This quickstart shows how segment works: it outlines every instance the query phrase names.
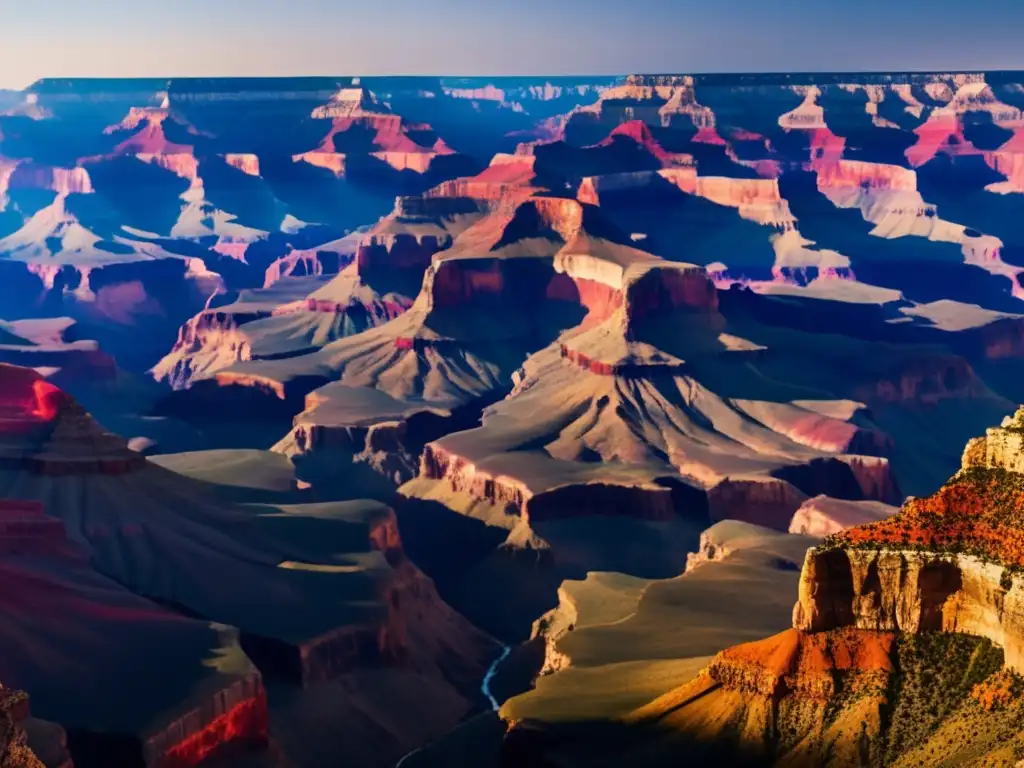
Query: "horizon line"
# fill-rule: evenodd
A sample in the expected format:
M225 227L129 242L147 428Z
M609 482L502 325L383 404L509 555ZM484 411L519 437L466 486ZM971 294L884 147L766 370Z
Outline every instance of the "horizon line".
M36 78L23 87L5 87L0 90L27 91L40 83L58 81L127 81L131 82L158 81L244 80L389 79L542 79L654 77L689 76L699 77L722 76L800 76L819 75L823 76L906 75L987 75L1024 74L1024 69L986 68L928 68L924 69L809 70L730 70L708 71L689 70L667 71L641 71L542 73L527 74L511 73L489 73L477 74L441 73L337 74L303 74L283 75L277 74L211 75L47 75Z

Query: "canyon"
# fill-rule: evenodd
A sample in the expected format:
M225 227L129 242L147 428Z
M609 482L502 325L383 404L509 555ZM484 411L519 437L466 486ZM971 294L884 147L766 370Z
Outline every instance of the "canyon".
M1014 72L878 74L652 75L512 78L410 77L45 79L0 100L0 563L12 584L0 638L0 735L50 768L105 766L485 766L658 764L692 752L711 763L912 765L933 749L997 754L1023 694L1019 505L1024 401L1024 240L1017 220L1024 179L1024 76Z

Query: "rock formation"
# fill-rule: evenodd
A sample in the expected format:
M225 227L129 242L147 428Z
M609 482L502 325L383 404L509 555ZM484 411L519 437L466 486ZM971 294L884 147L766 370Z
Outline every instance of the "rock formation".
M987 638L1004 649L1007 666L1022 669L1019 609L1017 605L1015 569L1019 568L1019 543L1012 516L1020 484L1020 430L1024 428L1024 409L982 438L973 439L965 449L962 470L931 498L910 500L897 516L831 536L822 546L808 553L794 617L795 628L815 632L845 626L879 630L963 632Z
M879 502L840 500L821 495L807 501L795 513L789 527L789 532L822 538L855 526L877 521L890 517L898 512L897 507Z
M132 718L106 719L113 705L105 700L90 716L77 695L91 689L81 677L64 676L62 686L80 686L72 698L44 678L55 669L27 662L28 648L5 649L2 673L17 684L39 692L41 712L70 729L73 753L109 758L123 748L146 763L194 765L232 741L249 744L267 741L268 709L257 669L300 689L380 667L409 671L408 685L423 681L464 711L495 645L439 600L432 584L405 556L393 511L377 503L243 507L221 501L206 481L169 471L129 449L123 440L102 430L73 400L31 370L7 366L0 369L0 499L18 492L20 501L0 504L0 567L40 572L76 585L74 612L47 599L38 605L39 616L66 617L36 634L34 642L56 647L80 631L67 628L82 614L121 623L109 634L126 640L155 631L177 640L180 659L165 657L166 664L193 665L210 678L196 679L195 697L167 702L168 691L155 685L152 695L160 713L138 704ZM121 649L126 678L108 681L113 695L140 674L152 644L144 642ZM95 657L97 672L107 669L107 636L100 632L66 659ZM334 529L354 547L345 555L308 537L309 527ZM146 600L154 600L204 620L185 619ZM200 574L207 568L219 573L214 587ZM259 606L245 596L252 588L260 589ZM211 666L200 662L221 655L230 660ZM170 624L161 631L153 622Z
M344 177L349 170L349 155L354 152L381 161L396 170L425 174L436 158L454 154L452 149L426 125L408 123L399 115L393 113L370 92L362 88L343 88L336 93L327 104L315 108L311 114L312 119L330 123L326 134L316 148L293 156L294 162L304 162L330 171L339 177Z
M624 724L645 734L655 727L660 735L646 746L645 753L667 756L685 748L707 760L739 755L757 765L911 765L955 733L962 734L948 742L949 760L962 761L967 753L993 755L1006 746L1008 735L987 730L1017 715L1021 701L1021 627L1014 509L1020 490L1018 467L1024 415L1024 409L967 445L961 470L933 497L909 500L895 516L842 530L806 552L791 629L765 640L732 647L718 654L693 681L664 695L625 717ZM544 731L523 730L524 748L537 756L550 748ZM693 566L722 557L716 544L705 540ZM837 508L850 515L849 503Z
M484 412L483 427L443 438L426 446L419 472L422 477L536 523L554 514L620 514L645 519L670 519L679 514L714 520L737 517L784 530L807 496L833 489L848 498L894 500L897 493L884 457L845 455L854 448L884 453L887 440L847 421L857 411L832 402L779 404L751 401L724 401L701 386L698 372L712 359L757 360L758 346L728 333L717 305L717 296L704 271L690 265L659 262L640 252L621 250L617 261L592 255L558 256L566 275L575 281L607 286L610 298L593 306L581 326L526 361L511 396ZM542 426L532 427L530 415L542 404L547 415ZM717 440L725 440L729 458L714 449ZM687 330L670 339L662 330L667 327ZM762 431L754 438L753 420Z
M202 696L170 696L129 723L60 708L52 673L12 646L0 679L28 691L41 712L67 728L72 753L100 731L126 736L133 750L196 761L229 730L272 737L290 759L323 738L322 763L417 745L470 711L497 647L452 613L404 553L405 544L451 603L510 643L555 601L557 584L595 570L674 578L708 523L745 521L826 538L807 561L794 631L715 660L677 712L701 715L706 700L751 732L768 733L770 758L899 764L907 687L887 703L875 694L913 664L937 627L950 652L1008 666L971 696L986 715L1013 710L1020 653L1014 614L1017 539L1010 488L1020 468L1014 422L971 447L964 469L939 493L895 511L904 491L921 495L950 474L963 439L1024 401L1018 369L1024 353L1024 244L1017 224L1024 136L1020 75L994 73L641 75L618 78L333 78L40 81L23 94L0 94L0 361L45 370L0 369L0 558L61 559L65 581L97 588L102 609L146 610L154 623L108 625L129 649L167 623L194 640L183 660L251 657L232 680L202 677ZM239 445L254 431L271 451L161 458L187 419L189 445ZM702 539L688 579L737 554L718 528ZM401 485L397 516L377 504L290 506L282 500L391 498ZM549 636L548 672L581 657ZM774 739L806 711L803 747ZM508 670L487 671L497 697L523 654L513 650ZM80 638L81 658L104 660L109 648ZM642 729L669 714L649 709L627 724ZM412 715L371 698L387 687ZM765 551L765 558L796 580L791 560ZM264 706L255 670L276 678ZM557 625L581 622L568 601ZM88 554L72 568L65 543ZM142 658L125 669L149 681ZM274 702L283 684L295 709ZM239 486L246 472L269 487ZM845 735L863 723L873 737ZM211 636L208 621L233 629Z

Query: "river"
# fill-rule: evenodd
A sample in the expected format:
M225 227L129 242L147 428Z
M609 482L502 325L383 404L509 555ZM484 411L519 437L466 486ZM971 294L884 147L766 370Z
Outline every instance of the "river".
M497 673L500 666L510 655L512 648L508 645L504 645L500 654L490 665L481 683L481 692L489 702L493 711L497 712L501 706L491 691L491 685ZM415 749L402 757L394 768L400 768L411 757L421 751L421 749Z

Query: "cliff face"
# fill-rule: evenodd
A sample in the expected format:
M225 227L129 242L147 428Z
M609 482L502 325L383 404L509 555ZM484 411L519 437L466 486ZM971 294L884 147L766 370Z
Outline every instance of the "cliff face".
M696 678L622 718L636 739L608 738L588 731L588 746L609 764L626 764L641 757L652 764L668 764L682 754L701 764L863 766L965 765L981 759L998 764L1012 754L1024 705L1024 557L1019 525L1024 486L1019 460L1024 409L966 447L962 469L933 497L909 500L897 514L840 531L805 553L791 629L766 639L729 648L718 654ZM573 736L547 724L512 723L505 753L516 766L545 755L572 755ZM817 498L807 503L804 523L829 529L865 512L848 502ZM728 554L708 535L686 570Z
M536 493L522 481L506 475L493 473L477 467L469 460L452 454L438 443L429 443L425 448L420 462L419 475L424 478L444 481L455 493L463 493L521 517L528 523L587 515L621 515L650 520L671 520L676 514L671 487L643 482L633 484L604 482L593 482L552 487Z
M535 286L534 290L542 295L553 274L550 267L540 263L530 265L526 260L466 259L445 259L431 265L426 274L420 296L428 310L451 308L510 298L515 295L517 284L521 285L532 272L543 282Z
M543 676L554 674L572 666L572 658L559 648L559 641L575 629L578 618L578 610L569 591L563 585L558 588L558 605L534 623L531 632L531 641L542 637L545 649L543 663L538 675Z
M680 265L661 265L637 268L638 274L627 273L624 304L627 323L634 323L652 315L680 310L696 311L710 314L716 312L718 307L717 290L703 268Z
M255 674L250 678L239 681L194 711L190 712L144 740L141 749L144 764L172 768L191 768L205 764L214 759L229 759L254 749L265 749L269 742L269 726L267 698L259 675Z
M1019 429L1021 414L1020 410L1015 416L1005 418L1001 426L997 428L989 428L985 436L972 439L965 448L962 460L963 468L977 468L1000 469L1015 473L1024 473L1024 432Z
M348 249L330 250L321 248L301 249L293 249L286 255L274 260L265 272L263 288L269 288L286 277L321 276L338 274L353 260L355 248Z
M1024 672L1024 589L1004 567L989 563L970 555L964 555L882 549L872 551L850 549L808 553L801 579L798 602L794 610L794 628L810 632L822 631L841 627L914 633L932 631L959 632L984 637L1003 648L1007 666Z
M74 193L86 195L95 191L88 171L85 167L67 168L39 165L29 162L20 162L10 170L10 174L7 178L7 184L0 188L0 196L6 190L31 189L51 190L62 196Z
M436 443L426 445L420 464L420 475L427 478L446 481L454 491L467 493L475 498L484 499L500 507L514 509L521 513L528 499L532 497L530 490L514 478L498 476L479 470L468 460L452 454Z
M843 160L836 162L819 163L814 166L817 173L817 183L819 190L855 189L871 191L884 190L917 191L917 175L915 171L894 165L848 160Z
M807 553L793 625L807 632L847 626L877 630L962 632L987 638L1004 649L1007 666L1024 670L1024 586L1019 577L1022 561L1021 539L1015 521L1022 488L1021 437L1024 408L997 428L988 429L987 436L970 441L964 453L962 470L931 498L910 500L898 515L832 536L822 545Z
M417 467L415 437L410 436L409 423L405 420L384 421L366 426L333 423L327 418L322 423L310 401L315 392L307 397L307 411L299 415L291 432L271 449L292 457L301 474L321 475L321 480L326 480L339 463L348 461L355 467L364 467L396 487L416 476ZM312 459L316 466L304 466L304 460Z
M270 312L237 313L214 310L205 310L180 327L177 340L169 353L152 370L152 374L157 381L166 381L173 389L184 389L206 373L250 357L250 338L239 328L244 324L263 317L270 317Z
M413 234L380 234L369 234L358 247L356 261L361 273L375 270L408 269L424 270L431 262L432 255L451 245L451 237L430 235L419 237Z
M714 485L708 492L709 513L712 521L735 519L781 530L786 530L794 514L808 497L790 483L783 480L763 479L727 479Z

